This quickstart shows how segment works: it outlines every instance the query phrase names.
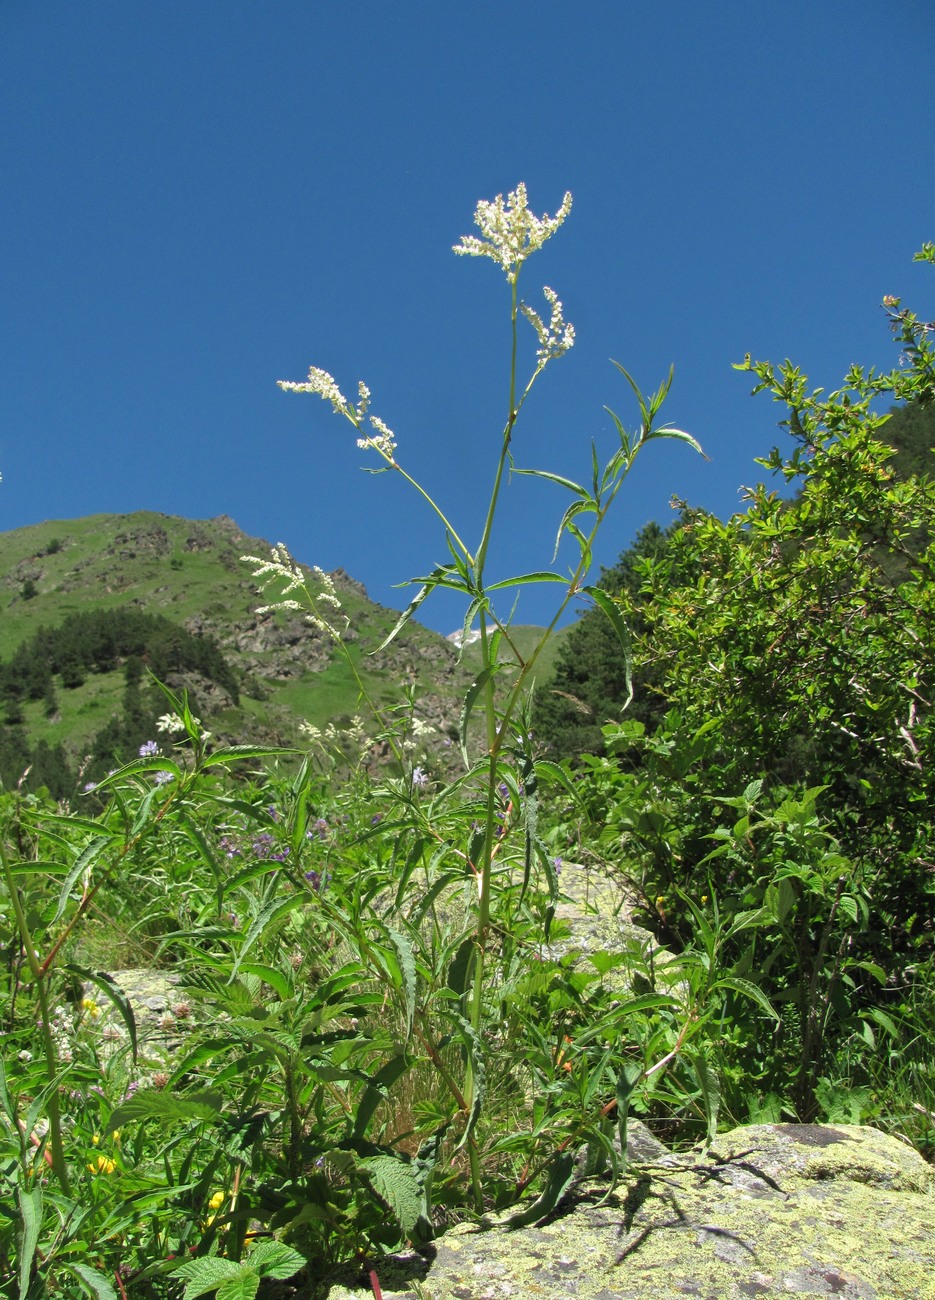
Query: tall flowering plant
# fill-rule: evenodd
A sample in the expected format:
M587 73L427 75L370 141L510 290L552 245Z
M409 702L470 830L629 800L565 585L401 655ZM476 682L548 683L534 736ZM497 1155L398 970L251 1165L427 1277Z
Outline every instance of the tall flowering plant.
M474 215L479 234L463 236L452 251L461 256L490 258L501 268L509 288L511 337L508 403L482 531L476 543L470 543L444 506L408 472L399 456L396 436L383 419L371 411L371 390L360 381L356 402L347 399L332 374L313 365L304 381L279 381L285 392L317 394L354 427L360 449L377 454L385 469L400 474L425 501L443 529L450 560L417 580L417 593L380 649L389 644L437 587L461 592L465 598L464 633L477 626L482 667L466 696L461 713L460 737L465 766L483 786L484 825L475 827L464 857L476 881L473 933L464 985L470 1045L462 1103L472 1117L479 1113L477 1046L483 1032L485 967L492 941L491 910L495 861L502 846L504 789L523 806L512 823L523 827L525 880L535 864L545 874L552 911L558 896L557 866L536 834L536 789L546 764L532 754L522 706L529 693L540 653L571 601L584 595L594 601L612 621L629 666L629 635L616 603L606 591L587 582L595 539L640 450L653 439L676 438L701 451L689 433L656 422L672 381L672 371L655 393L645 397L625 369L614 363L631 386L640 410L640 427L632 434L611 410L619 442L603 467L594 448L590 483L581 484L546 470L517 468L512 457L519 416L541 374L574 346L575 334L556 291L545 285L543 312L519 297L518 282L525 262L559 230L572 210L572 195L567 192L555 215L538 217L530 210L525 184L506 196L479 202ZM552 565L564 537L571 538L578 555L565 574L551 567L490 583L485 572L506 470L557 483L571 497L559 520ZM504 608L513 609L517 589L539 583L554 584L557 590L555 613L531 652L522 653L511 633L511 615L501 613L496 602L506 597ZM517 371L518 337L521 317L533 328L537 342L534 364L524 385ZM467 745L468 723L476 708L483 712L484 753L472 762ZM473 1149L469 1141L477 1195L480 1182Z

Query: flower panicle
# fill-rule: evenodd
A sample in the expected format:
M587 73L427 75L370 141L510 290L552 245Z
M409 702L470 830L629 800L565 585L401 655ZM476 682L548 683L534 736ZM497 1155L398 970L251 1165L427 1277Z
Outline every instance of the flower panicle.
M240 557L243 562L255 565L253 577L258 580L261 589L266 589L271 583L280 582L284 584L275 602L257 608L256 614L263 615L283 610L301 611L307 607L288 594L301 588L312 610L304 615L308 623L335 640L341 640L341 634L322 614L320 607L324 606L335 612L343 609L332 578L318 566L312 566L311 574L319 589L314 596L309 591L305 575L284 544L279 543L272 548L270 560L263 560L259 557L247 555Z
M561 356L573 346L575 341L575 330L572 324L564 320L562 304L554 290L545 285L543 291L544 295L551 308L550 324L546 325L536 311L524 302L520 302L520 308L535 330L540 344L536 354L541 368L550 360Z
M515 190L509 193L505 202L501 193L492 201L480 200L476 207L474 221L481 233L480 237L466 234L452 249L458 255L491 257L501 266L510 282L515 284L522 263L551 237L564 222L572 207L572 194L566 191L561 205L553 218L545 214L540 218L529 211L526 186L521 181Z
M313 393L330 402L334 411L348 419L362 435L356 442L361 449L375 449L391 464L397 444L393 433L381 418L368 414L371 397L370 390L362 380L358 385L358 401L355 407L345 398L333 376L327 371L314 366L309 369L308 380L301 382L279 380L277 384L283 391L301 393ZM365 423L368 418L374 433L365 432Z
M286 596L293 590L304 588L305 580L301 568L291 555L284 543L278 543L271 548L271 558L266 560L250 555L240 556L242 562L257 565L252 576L259 581L260 588L264 589L277 580L285 583L281 595Z

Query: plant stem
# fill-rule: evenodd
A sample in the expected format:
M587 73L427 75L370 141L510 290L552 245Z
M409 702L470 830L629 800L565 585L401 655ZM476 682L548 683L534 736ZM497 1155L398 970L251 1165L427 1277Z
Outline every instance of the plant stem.
M46 981L46 972L40 962L33 943L18 887L15 881L3 839L0 835L0 857L22 944L36 988L40 1011L40 1032L42 1037L48 1093L47 1107L49 1123L49 1141L52 1169L65 1196L71 1194L62 1138L61 1114L59 1106L57 1061L51 1028Z

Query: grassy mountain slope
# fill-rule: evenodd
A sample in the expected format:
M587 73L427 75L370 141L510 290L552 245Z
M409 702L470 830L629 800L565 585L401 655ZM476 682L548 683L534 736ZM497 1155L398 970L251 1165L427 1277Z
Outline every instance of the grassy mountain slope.
M357 686L347 664L330 641L296 614L257 616L256 607L265 603L243 555L269 556L270 543L244 534L229 517L194 521L147 512L42 523L0 535L0 659L6 660L41 627L56 627L79 612L129 606L165 616L189 630L214 636L242 681L239 706L208 682L169 682L194 689L215 733L231 740L295 741L302 718L320 727L341 722L359 711ZM452 733L463 693L477 668L477 650L468 646L460 663L456 648L439 635L412 621L387 650L373 654L397 620L396 612L372 603L360 585L339 570L333 575L349 625L344 640L373 698L380 704L398 705L404 685L415 688L418 714L443 732ZM82 686L57 691L57 709L49 715L41 701L28 701L22 709L30 739L62 744L76 755L119 708L125 685L122 671L90 673ZM521 648L527 651L535 629L516 629ZM549 668L544 658L536 677L542 682Z

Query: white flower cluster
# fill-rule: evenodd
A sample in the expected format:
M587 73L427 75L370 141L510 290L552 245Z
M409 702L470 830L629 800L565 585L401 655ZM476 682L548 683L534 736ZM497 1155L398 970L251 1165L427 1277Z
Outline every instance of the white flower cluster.
M364 428L371 397L370 390L361 380L358 385L359 402L354 406L345 398L333 377L326 371L314 366L310 370L306 382L276 381L283 391L317 394L331 403L334 411L348 419L364 436L358 439L358 446L364 449L374 448L390 463L397 445L393 434L383 420L375 416L369 416L369 422L375 432L367 435Z
M277 603L258 607L255 613L262 615L283 609L299 611L306 607L298 601L289 597L288 592L300 589L304 592L311 609L305 616L306 621L336 640L340 640L340 633L318 610L323 605L339 612L342 608L332 578L318 566L312 566L311 573L320 589L314 597L309 592L305 576L301 567L290 554L283 542L272 547L270 560L265 561L255 556L246 555L240 557L243 562L256 565L253 574L263 590L276 581L284 583Z
M559 357L574 345L575 337L574 325L564 321L562 304L554 290L546 286L543 290L544 295L551 308L551 317L548 327L544 324L537 312L525 303L520 303L520 308L537 333L540 345L536 353L541 367L552 358Z
M529 211L526 186L521 182L505 201L501 193L492 202L482 200L477 204L474 221L482 236L465 236L452 249L458 255L489 256L501 265L511 283L515 283L522 263L546 241L560 227L571 210L572 197L570 192L566 192L561 206L554 217L537 218Z
M377 434L357 439L357 446L363 449L373 448L391 462L397 445L393 433L379 417L370 417L370 422Z
M265 589L275 581L282 581L284 585L277 606L265 606L255 611L259 614L270 612L274 608L282 608L301 609L300 604L296 600L286 599L288 592L304 587L304 576L299 565L290 555L284 543L279 543L271 548L271 559L265 561L256 556L246 555L240 557L242 562L256 565L253 575L259 582L261 589Z
M285 391L316 394L331 403L335 413L352 418L352 409L332 376L325 370L312 366L308 373L308 379L304 382L278 381L278 386ZM366 396L369 400L369 391Z

